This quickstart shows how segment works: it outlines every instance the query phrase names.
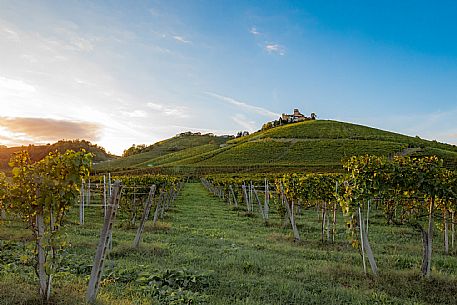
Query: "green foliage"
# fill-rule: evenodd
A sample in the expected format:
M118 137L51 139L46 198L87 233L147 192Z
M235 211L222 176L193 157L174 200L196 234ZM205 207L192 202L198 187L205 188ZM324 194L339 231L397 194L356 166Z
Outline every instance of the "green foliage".
M4 209L2 210L8 209L8 197L10 193L10 191L11 185L6 176L3 172L0 172L0 210Z
M349 223L354 233L356 228L354 220L360 208L373 199L378 199L381 207L390 222L401 223L406 223L421 231L423 238L424 256L422 271L424 275L429 276L431 260L431 240L433 236L433 220L435 216L434 210L437 206L445 212L450 209L455 210L456 204L455 181L455 173L443 168L443 161L435 156L418 158L396 156L390 159L384 157L370 156L353 157L345 162L344 166L349 173L344 184L344 194L341 198L340 202L344 212L350 219ZM428 215L428 230L422 228L421 219L424 215ZM397 214L400 219L395 219Z
M22 218L31 227L36 244L37 263L36 268L40 283L40 290L44 299L49 299L49 294L51 282L51 275L56 272L59 259L58 254L67 244L66 236L59 233L67 212L79 197L79 187L81 179L88 176L91 164L92 155L83 151L76 153L72 151L68 151L63 154L56 152L52 153L34 164L25 150L13 155L9 163L13 173L9 210ZM48 287L43 287L44 283Z
M155 194L159 194L162 192L166 192L172 189L176 190L181 178L165 175L138 175L134 176L113 176L113 180L121 180L123 187L123 192L121 197L120 206L121 211L127 215L129 221L128 226L135 226L135 220L139 218L143 211L145 202L148 197L150 190L150 186L155 185L156 187Z
M102 147L85 140L61 140L55 143L44 145L32 145L16 147L0 148L0 171L10 171L8 164L13 154L22 151L26 151L29 153L30 159L34 162L41 160L51 152L59 151L62 154L68 150L79 151L84 150L93 155L93 161L98 162L105 161L114 158L115 156L109 153Z
M123 151L122 157L126 157L141 153L146 147L146 145L144 144L137 145L133 144L131 147Z

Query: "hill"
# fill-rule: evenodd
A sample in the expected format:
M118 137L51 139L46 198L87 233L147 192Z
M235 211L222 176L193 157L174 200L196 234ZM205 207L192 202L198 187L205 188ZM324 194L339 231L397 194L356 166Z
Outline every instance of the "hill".
M142 152L134 155L104 162L95 165L95 171L121 171L140 167L149 167L167 164L193 156L201 154L205 152L215 150L231 138L227 136L217 136L210 134L206 134L202 135L198 133L193 133L187 132L163 141L158 142L143 149Z
M28 152L33 161L37 161L41 159L51 152L58 151L62 153L69 149L77 151L84 149L94 155L93 163L104 161L117 157L107 152L104 148L85 140L62 140L53 144L43 145L33 145L13 147L0 147L0 171L9 171L10 169L8 163L13 153L24 150Z
M120 170L179 172L197 173L250 171L259 172L284 171L294 171L298 170L326 172L342 171L341 160L354 155L370 154L391 156L396 154L417 156L436 155L444 159L445 165L451 168L457 168L457 150L456 146L404 135L349 123L326 120L313 120L278 127L254 133L250 135L226 141L226 145L202 146L195 145L192 149L186 148L178 153L162 151L160 158L154 155L141 154L133 158L122 158L118 160L102 163L107 165L103 170ZM123 167L110 167L111 164L123 164ZM173 138L162 142L173 141L177 140Z

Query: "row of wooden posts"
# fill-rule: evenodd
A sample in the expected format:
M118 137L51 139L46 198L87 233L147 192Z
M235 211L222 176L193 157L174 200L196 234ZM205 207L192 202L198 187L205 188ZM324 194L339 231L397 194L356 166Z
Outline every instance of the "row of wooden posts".
M242 194L243 200L246 205L246 209L248 213L254 213L254 207L257 203L258 209L264 221L268 223L269 215L269 211L270 197L271 193L269 189L269 185L267 180L265 178L265 185L262 187L257 187L251 182L248 184L244 183L241 187ZM209 191L214 195L227 202L229 205L233 205L238 208L239 204L237 197L235 193L232 185L229 186L228 191L222 186L216 186L211 183L202 177L201 181L205 188ZM263 204L259 196L259 193L264 194Z
M281 191L270 190L270 185L267 179L264 179L264 185L256 186L251 182L241 184L241 191L242 197L247 213L254 213L254 207L258 205L258 210L264 221L267 223L269 219L270 205L270 198L277 198L278 202L285 208L285 225L290 224L295 240L300 240L300 236L296 222L296 214L302 213L302 204L288 199L281 187ZM334 242L337 231L337 202L329 203L323 201L316 205L318 219L321 223L321 240ZM202 177L201 182L212 194L227 202L227 204L237 207L241 204L238 200L234 190L237 186L230 185L227 187L215 185ZM263 204L261 199L263 194ZM367 226L368 228L368 219Z
M256 189L252 182L248 184L245 183L241 186L243 199L246 205L247 212L254 212L254 199L258 204L259 210L265 222L268 222L269 200L270 197L277 196L278 200L286 210L286 221L290 224L295 240L299 242L300 236L296 222L295 209L299 215L303 206L293 200L288 200L282 185L280 192L276 191L272 192L269 189L269 183L265 178L265 183L263 187L264 199L264 203L263 208ZM321 221L321 241L330 241L334 242L337 231L337 202L329 203L323 201L316 205L318 220ZM360 234L361 248L363 259L363 265L365 273L367 269L365 261L367 257L374 274L377 274L377 268L368 238L369 210L367 211L366 222L364 222L360 208L358 209L358 226ZM223 186L216 186L205 179L201 179L203 185L212 193L229 204L233 201L235 206L238 206L237 198L231 184L227 193ZM332 223L330 226L330 219L329 210L333 216ZM338 185L336 185L336 190L338 189Z
M295 213L300 214L302 207L301 202L296 202L286 197L282 185L280 191L268 191L268 183L265 179L265 185L256 189L264 189L265 199L263 209L258 194L263 191L257 191L252 182L248 184L244 183L241 187L242 197L248 212L252 212L256 201L264 221L268 221L269 198L276 197L281 204L286 210L287 223L290 224L295 240L300 240L300 236L295 219ZM378 274L378 268L375 259L368 237L370 213L373 203L379 202L380 198L373 200L368 200L365 205L365 212L359 205L355 219L355 225L358 232L364 272L367 273L368 264L374 274ZM321 240L334 242L337 231L337 212L339 208L336 201L331 202L317 201L316 206L318 218L321 223ZM205 179L202 179L202 183L211 193L230 204L233 202L235 206L240 205L235 194L233 185L228 186L228 192L226 187L214 185ZM444 228L444 245L445 253L449 254L449 241L446 215L442 217L445 221ZM455 228L454 223L454 212L451 215L451 233L450 244L453 249L455 236L454 232ZM335 190L338 194L338 182Z
M114 221L119 207L119 204L122 194L123 187L120 181L116 181L110 188L110 195L108 204L104 205L105 211L104 221L99 240L95 256L90 278L86 297L89 303L95 302L100 283L101 278L106 257L112 246L112 234ZM159 196L156 196L157 189L156 185L151 185L147 199L145 203L144 210L142 217L133 242L133 247L138 248L140 244L142 234L147 220L154 202L156 203L153 221L154 226L159 218L163 218L165 211L171 207L183 186L183 183L179 183L177 188L171 188L167 191L160 192Z
M107 203L112 194L111 174L109 172L108 177L103 174L103 183L94 183L89 180L87 182L83 180L81 184L80 195L80 207L79 212L80 224L84 224L85 218L85 208L91 205L91 201L92 197L98 194L100 199L101 204L104 210L104 214L106 217L107 209Z

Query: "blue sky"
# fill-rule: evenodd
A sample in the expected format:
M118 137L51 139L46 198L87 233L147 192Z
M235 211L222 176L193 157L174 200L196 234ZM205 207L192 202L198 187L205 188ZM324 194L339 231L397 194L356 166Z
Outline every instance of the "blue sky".
M187 130L231 134L241 130L254 131L281 113L297 108L308 114L315 111L320 119L332 119L357 123L416 136L457 144L457 20L457 3L452 1L151 1L0 1L0 143L7 145L51 142L61 138L87 138L118 154L132 144L149 144Z

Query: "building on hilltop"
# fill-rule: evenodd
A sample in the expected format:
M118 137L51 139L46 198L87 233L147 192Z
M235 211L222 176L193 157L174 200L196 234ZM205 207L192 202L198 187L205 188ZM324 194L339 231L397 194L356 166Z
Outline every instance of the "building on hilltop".
M264 124L263 125L261 130L267 130L275 127L293 123L303 122L304 121L315 120L317 119L317 115L315 113L311 113L310 117L308 117L302 114L299 110L300 109L294 109L293 114L285 114L283 113L279 118L279 119L274 121L268 122Z
M317 118L316 117L315 113L311 113L311 117L307 117L300 112L299 109L294 109L293 114L282 114L278 121L279 121L280 125L291 123L295 123L310 120L314 120Z
M304 121L308 118L301 113L300 113L299 109L294 109L293 114L282 114L280 120L286 123L291 123Z

